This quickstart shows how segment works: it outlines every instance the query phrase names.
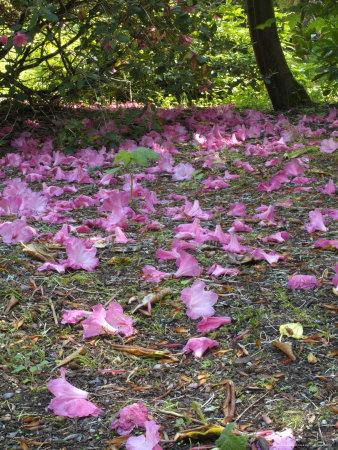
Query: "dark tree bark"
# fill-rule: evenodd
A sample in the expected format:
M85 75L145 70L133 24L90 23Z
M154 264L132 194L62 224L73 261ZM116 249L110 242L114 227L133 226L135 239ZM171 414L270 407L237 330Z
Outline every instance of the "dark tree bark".
M263 78L274 109L287 109L291 107L296 107L308 105L312 102L303 86L298 83L293 76L287 64L279 39L276 25L273 4L273 0L246 0L248 21L251 38L252 43L258 67ZM257 26L265 24L269 20L271 23L263 29L257 29Z

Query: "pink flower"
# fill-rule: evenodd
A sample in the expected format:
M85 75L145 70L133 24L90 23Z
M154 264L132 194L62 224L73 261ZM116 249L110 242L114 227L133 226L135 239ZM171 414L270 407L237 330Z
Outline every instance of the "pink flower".
M174 171L172 179L175 181L179 181L191 179L191 174L196 171L195 170L193 166L189 163L179 163L175 168L174 166Z
M208 275L212 275L213 277L217 277L224 274L227 275L235 275L240 274L240 273L239 269L235 268L226 268L221 266L217 264L213 264L208 270L207 273Z
M157 423L153 420L149 421L145 421L144 426L146 430L146 434L135 437L135 436L129 438L126 443L126 450L162 450L162 447L157 444L160 440L159 432L160 426L156 424Z
M324 194L334 194L336 191L336 187L333 180L331 178L328 183L323 187L319 187L320 192L322 192Z
M32 228L28 226L25 218L22 219L17 219L12 222L5 222L0 225L0 235L2 236L3 242L7 244L12 243L17 243L21 241L25 243L30 241L35 233L37 232Z
M175 274L175 277L187 276L191 276L195 277L200 275L202 269L198 266L198 262L196 258L193 256L184 251L180 251L179 254L180 255L176 262L178 269Z
M90 311L82 310L65 310L63 316L61 323L64 324L68 323L69 324L73 324L79 322L82 318L91 314L91 312Z
M82 325L84 329L83 338L88 338L99 335L110 334L123 334L126 336L130 336L134 333L134 329L132 325L132 318L129 317L123 314L123 308L116 302L110 304L109 309L106 311L102 305L97 305L93 307L93 311L88 318L83 321Z
M206 337L201 337L199 338L195 338L189 339L186 345L182 350L184 352L188 353L193 352L196 359L200 359L202 357L206 350L215 346L218 345L218 341L212 340Z
M217 302L218 296L217 294L211 291L207 291L204 289L206 285L203 281L196 280L190 288L186 288L181 291L181 299L187 307L187 315L192 319L196 319L200 317L208 317L213 316L215 312L213 306Z
M102 410L92 403L87 400L89 394L85 391L77 388L65 380L65 368L60 368L61 378L54 379L48 382L48 390L56 397L49 403L48 408L53 410L56 415L70 418L92 416L97 417Z
M320 210L321 209L316 208L316 209L310 212L309 214L310 222L305 224L305 226L306 230L310 233L312 233L316 231L324 231L324 232L328 231L327 227L326 227L324 222L324 218Z
M186 35L182 34L181 35L183 42L183 44L181 45L186 46L188 45L194 41L194 38L192 38Z
M335 140L331 137L332 138L321 141L320 152L329 153L333 153L338 147L338 142L334 141Z
M88 244L83 240L79 238L71 238L66 245L66 252L68 257L67 262L68 266L76 270L83 269L89 272L93 272L96 267L98 266L99 262L98 258L96 258L97 249Z
M155 283L159 282L164 278L168 278L172 275L169 273L161 272L154 267L150 265L145 265L147 266L143 267L143 271L142 278L147 281Z
M125 407L120 410L120 417L114 421L111 425L113 429L117 428L117 431L120 435L125 436L130 434L136 426L144 427L148 417L148 410L141 399L136 403Z
M261 205L263 206L258 209L260 209L263 207L264 207L264 211L259 214L254 215L253 218L254 219L259 219L264 223L265 221L268 225L272 225L276 223L274 217L274 209L275 209L274 205L271 205L267 207L264 206L266 205Z
M246 215L246 210L245 212L246 204L244 203L235 203L230 205L230 211L226 214L229 216L245 217Z
M318 286L318 281L314 276L308 275L293 275L295 276L290 277L288 281L288 284L289 288L296 290L306 289L307 290L312 289Z
M18 32L13 38L13 42L14 46L18 47L25 46L26 46L28 41L28 37L26 34Z
M215 230L213 233L209 234L208 238L214 240L221 242L223 244L229 244L231 236L228 234L223 232L223 231L220 224L216 225Z
M225 324L230 324L231 322L231 318L226 316L222 316L224 317L211 317L203 318L197 325L198 332L203 333L211 331L216 329Z
M8 41L8 36L6 35L4 35L0 37L0 43L4 45L6 45Z

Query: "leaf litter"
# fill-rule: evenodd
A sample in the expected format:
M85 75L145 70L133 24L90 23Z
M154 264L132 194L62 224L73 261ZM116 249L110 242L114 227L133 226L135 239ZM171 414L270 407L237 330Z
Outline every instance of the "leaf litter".
M138 427L139 435L131 433L130 443L174 448L212 448L220 434L219 448L239 448L257 445L268 448L280 439L290 439L291 428L299 446L310 448L333 445L335 426L334 368L335 296L338 269L334 259L337 229L336 184L337 155L326 142L337 138L336 110L282 114L236 110L232 105L209 108L178 109L175 122L162 110L162 130L145 129L143 137L137 139L117 131L117 147L105 147L104 136L96 139L97 149L79 147L64 155L52 142L56 130L48 126L49 136L23 122L24 132L15 129L1 162L0 283L3 314L0 321L2 384L0 421L2 445L13 448L32 446L102 448L125 443L110 426L123 408L141 401L147 406L147 416ZM84 348L81 324L61 324L62 315L71 308L89 311L99 303L107 307L114 299L133 320L133 334L125 336L107 331L89 337ZM47 407L53 399L46 386L57 377L55 369L63 366L73 388L81 389L83 405L89 393L97 417L72 418L55 416ZM197 359L183 351L189 340L199 343L202 338L216 343ZM78 109L78 124L91 115L99 128L99 116L89 110ZM218 328L196 326L197 316L205 324L221 318ZM195 282L202 288L193 298L187 297ZM70 411L63 404L63 396L59 394L57 411ZM278 340L281 334L294 339L293 344ZM29 417L36 418L37 426L27 427ZM123 114L123 108L115 110L115 119ZM139 110L148 117L158 112ZM203 428L195 426L202 418Z

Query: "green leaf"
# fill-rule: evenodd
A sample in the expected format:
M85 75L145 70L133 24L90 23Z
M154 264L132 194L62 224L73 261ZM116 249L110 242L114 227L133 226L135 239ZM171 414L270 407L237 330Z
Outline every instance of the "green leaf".
M264 22L266 23L261 24L256 26L256 29L260 30L264 30L264 29L269 27L275 22L275 18L269 18L269 19Z
M230 422L223 431L221 435L217 440L215 444L219 450L246 450L248 443L249 435L242 435L238 436L231 433L236 424Z
M129 165L132 161L132 157L131 153L127 152L124 150L120 150L118 154L116 155L114 163L122 162L126 165Z
M141 166L145 166L148 164L149 160L156 160L160 159L160 156L155 152L149 148L144 147L141 147L131 152L132 158L133 161L137 164Z

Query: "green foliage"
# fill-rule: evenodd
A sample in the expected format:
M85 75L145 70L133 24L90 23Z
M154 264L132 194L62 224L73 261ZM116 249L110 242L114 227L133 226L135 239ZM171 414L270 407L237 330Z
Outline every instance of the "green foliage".
M247 448L249 436L244 434L239 436L232 434L231 432L236 425L233 423L229 423L225 428L220 436L217 440L215 444L219 450L246 450Z
M118 163L122 162L125 168L130 176L130 205L133 201L133 183L134 173L136 166L147 166L150 160L156 160L161 159L157 153L150 149L145 147L141 147L129 152L124 151L126 150L120 150L116 156L114 162ZM116 172L116 168L112 170L107 172L110 173Z

